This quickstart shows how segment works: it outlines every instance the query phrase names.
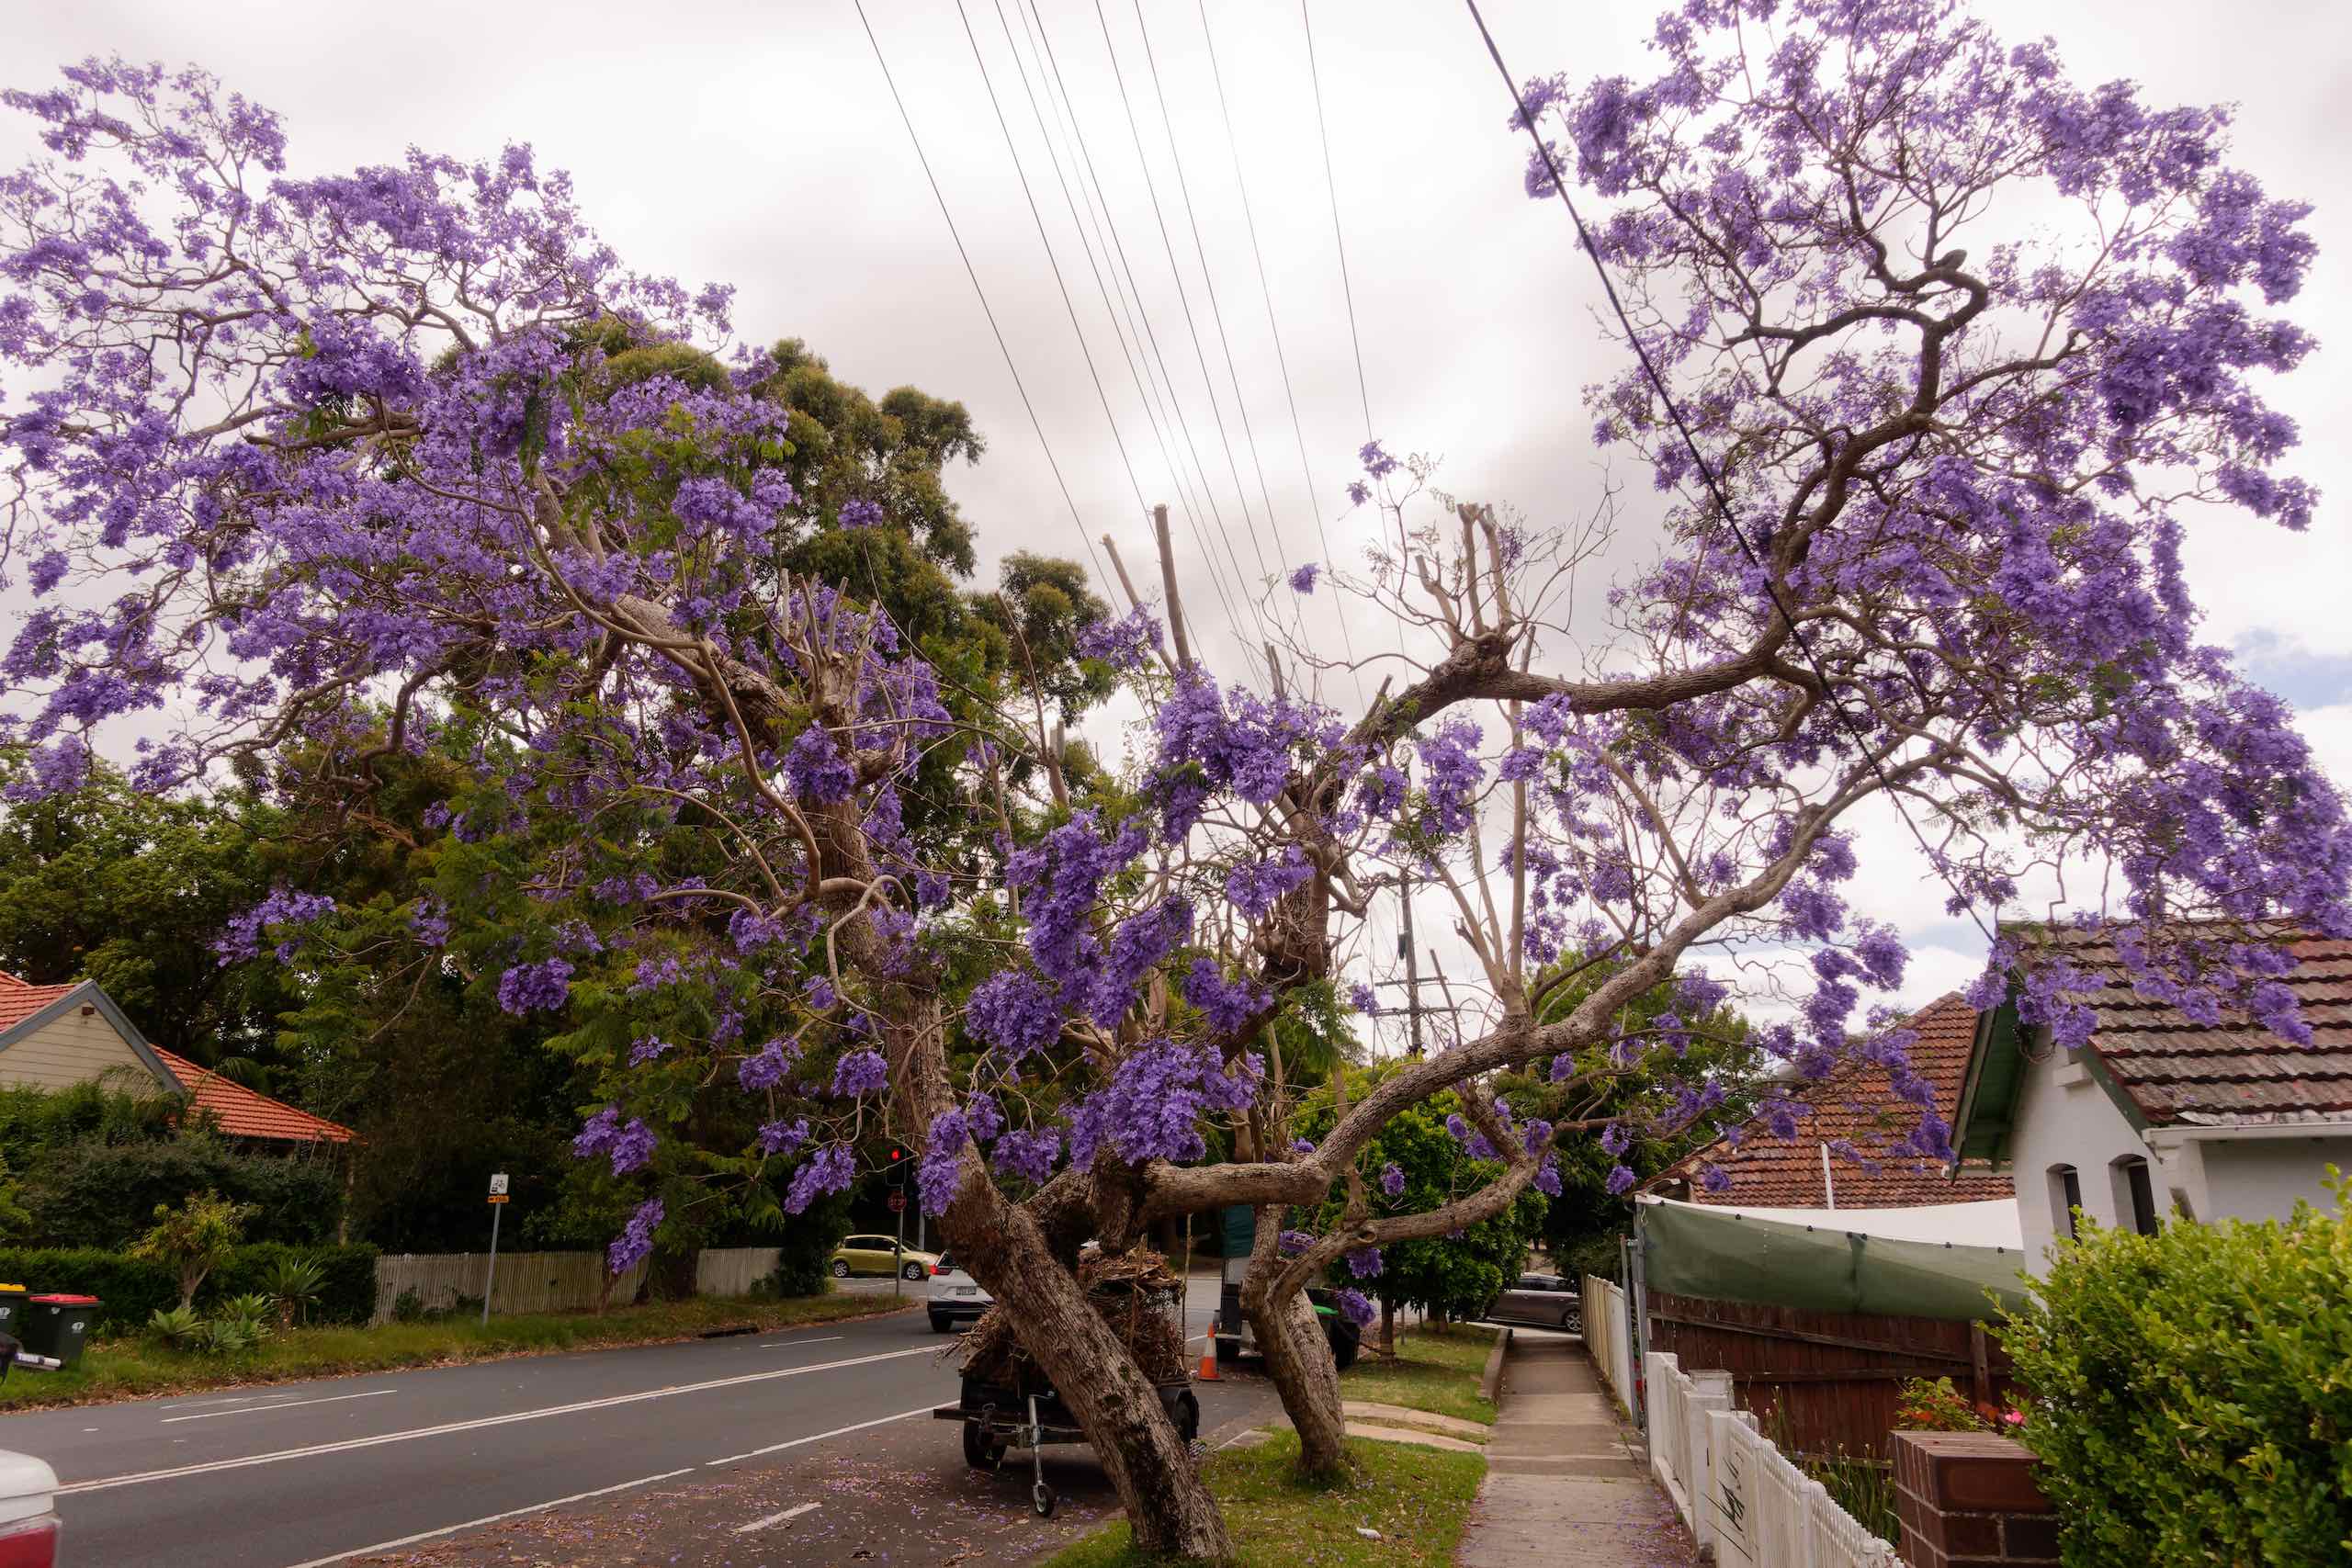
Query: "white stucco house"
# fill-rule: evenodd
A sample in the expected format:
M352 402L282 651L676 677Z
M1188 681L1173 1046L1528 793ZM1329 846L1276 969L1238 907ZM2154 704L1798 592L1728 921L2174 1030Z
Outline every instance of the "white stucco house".
M2021 1027L2015 987L2001 1005L1980 1015L1954 1122L1953 1141L1962 1158L1987 1160L2013 1174L2026 1254L2038 1264L2053 1240L2071 1234L2075 1208L2107 1226L2151 1232L2176 1210L2194 1220L2286 1218L2300 1200L2332 1208L2324 1183L2330 1165L2352 1175L2352 941L2283 935L2300 964L2287 977L2315 1035L2311 1046L2291 1045L2247 1017L2204 1024L2135 992L2111 942L2090 932L2038 932L2087 983L2069 997L2092 1008L2096 1024L2088 1045L2071 1051L2054 1045L2046 1028Z

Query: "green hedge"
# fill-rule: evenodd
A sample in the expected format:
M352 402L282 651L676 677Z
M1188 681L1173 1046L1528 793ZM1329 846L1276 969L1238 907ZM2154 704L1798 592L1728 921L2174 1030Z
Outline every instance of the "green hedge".
M53 1247L109 1247L128 1246L153 1224L156 1206L178 1207L192 1194L209 1190L257 1210L244 1229L248 1240L312 1246L329 1245L337 1230L344 1204L341 1171L333 1160L240 1153L216 1139L190 1135L167 1142L108 1143L91 1138L43 1152L38 1159L13 1159L31 1223L28 1239Z
M2300 1206L2291 1222L2167 1224L2154 1237L2087 1226L2081 1242L2060 1247L2024 1311L1997 1332L2032 1395L2023 1437L2042 1461L2036 1473L2061 1517L2064 1562L2077 1568L2117 1563L2314 1563L2342 1561L2352 1531L2352 1194L2340 1186L2333 1214Z
M142 1328L154 1310L175 1307L179 1300L175 1273L166 1266L97 1248L0 1248L0 1281L25 1284L31 1292L96 1295L101 1302L99 1331L112 1333ZM264 1291L268 1272L278 1259L297 1256L318 1259L327 1274L321 1300L310 1309L312 1323L365 1323L373 1314L377 1248L362 1246L304 1247L265 1242L238 1247L228 1262L210 1273L197 1298L199 1310L224 1297Z

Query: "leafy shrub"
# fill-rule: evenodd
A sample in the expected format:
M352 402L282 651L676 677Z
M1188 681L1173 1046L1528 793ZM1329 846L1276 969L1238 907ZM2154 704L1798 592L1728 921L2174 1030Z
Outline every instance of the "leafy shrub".
M2312 1563L2339 1561L2352 1532L2352 1495L2345 1461L2352 1423L2352 1187L2337 1182L2335 1213L2301 1206L2287 1223L2166 1224L2154 1237L2087 1225L2080 1242L2061 1246L2025 1308L1997 1333L2033 1394L2021 1436L2041 1459L2038 1478L2062 1519L2062 1551L2068 1565L2138 1562Z
M291 1326L299 1320L307 1321L308 1309L319 1300L326 1280L324 1264L311 1257L289 1257L277 1259L264 1270L266 1293L273 1299L281 1326Z
M242 1239L243 1224L252 1216L253 1208L225 1200L209 1190L190 1196L177 1208L159 1203L153 1212L155 1224L127 1250L130 1258L159 1262L175 1271L181 1307L189 1306L210 1270L225 1260Z
M244 1316L221 1316L205 1323L198 1343L199 1348L210 1354L224 1356L239 1355L255 1349L266 1337L266 1328L259 1323Z
M202 1337L207 1325L192 1307L175 1307L169 1309L159 1309L152 1314L149 1324L150 1332L171 1348L181 1349L194 1348Z
M98 1329L109 1333L131 1332L150 1325L155 1313L175 1307L178 1301L177 1279L168 1267L116 1251L94 1248L0 1248L0 1280L21 1281L35 1291L82 1293L100 1298ZM326 1278L311 1319L322 1323L366 1323L374 1312L376 1248L360 1246L295 1248L270 1243L238 1247L211 1273L198 1295L199 1309L209 1301L266 1290L269 1274L287 1258L310 1258L321 1264Z
M414 1287L402 1288L395 1298L391 1314L394 1321L406 1324L423 1322L426 1310L421 1295Z
M1968 1398L1957 1389L1949 1376L1933 1379L1917 1378L1907 1379L1900 1388L1894 1423L1898 1429L1945 1432L1984 1431L1992 1427Z
M846 1195L839 1195L813 1204L801 1215L789 1220L777 1240L780 1250L779 1262L772 1278L774 1292L779 1297L802 1297L821 1294L829 1288L829 1261L831 1253L850 1230L849 1204Z

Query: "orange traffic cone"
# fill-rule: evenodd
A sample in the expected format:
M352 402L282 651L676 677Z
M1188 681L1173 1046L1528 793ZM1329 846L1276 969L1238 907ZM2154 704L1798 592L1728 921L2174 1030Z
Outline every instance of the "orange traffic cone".
M1222 1381L1218 1371L1215 1340L1213 1336L1208 1343L1208 1348L1201 1359L1196 1380L1203 1382Z

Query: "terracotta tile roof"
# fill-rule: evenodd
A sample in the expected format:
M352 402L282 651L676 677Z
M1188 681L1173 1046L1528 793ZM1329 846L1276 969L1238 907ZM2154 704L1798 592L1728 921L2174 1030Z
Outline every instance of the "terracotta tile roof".
M255 1092L163 1048L154 1046L156 1055L190 1095L193 1105L216 1118L222 1133L233 1136L303 1142L313 1141L349 1142L353 1136L351 1130Z
M1895 1096L1884 1069L1858 1063L1799 1096L1814 1109L1793 1142L1774 1137L1758 1118L1745 1125L1737 1148L1722 1140L1688 1156L1645 1185L1645 1191L1690 1182L1689 1201L1701 1203L1764 1207L1819 1208L1827 1206L1820 1145L1845 1139L1864 1151L1898 1143L1916 1124L1917 1110ZM1888 1208L1998 1200L2014 1196L2012 1179L1978 1165L1965 1165L1957 1178L1909 1156L1862 1163L1831 1156L1836 1203L1839 1208ZM1976 1029L1976 1012L1956 993L1939 999L1905 1021L1917 1036L1908 1054L1910 1066L1934 1088L1937 1112L1949 1121L1955 1112ZM1727 1190L1709 1193L1696 1183L1700 1169L1712 1163L1730 1179Z
M78 988L80 982L54 985L33 986L11 975L0 972L0 1032L12 1028Z
M2282 980L2296 995L2314 1038L2308 1047L2287 1042L2245 1014L2224 1013L2215 1024L2199 1024L2174 1007L2138 996L2111 940L2103 934L2064 929L2044 933L2048 948L2093 984L2068 996L2091 1007L2096 1019L2090 1045L2106 1071L2150 1124L2257 1124L2339 1118L2352 1112L2352 941L2287 933L2279 939L2299 963Z

